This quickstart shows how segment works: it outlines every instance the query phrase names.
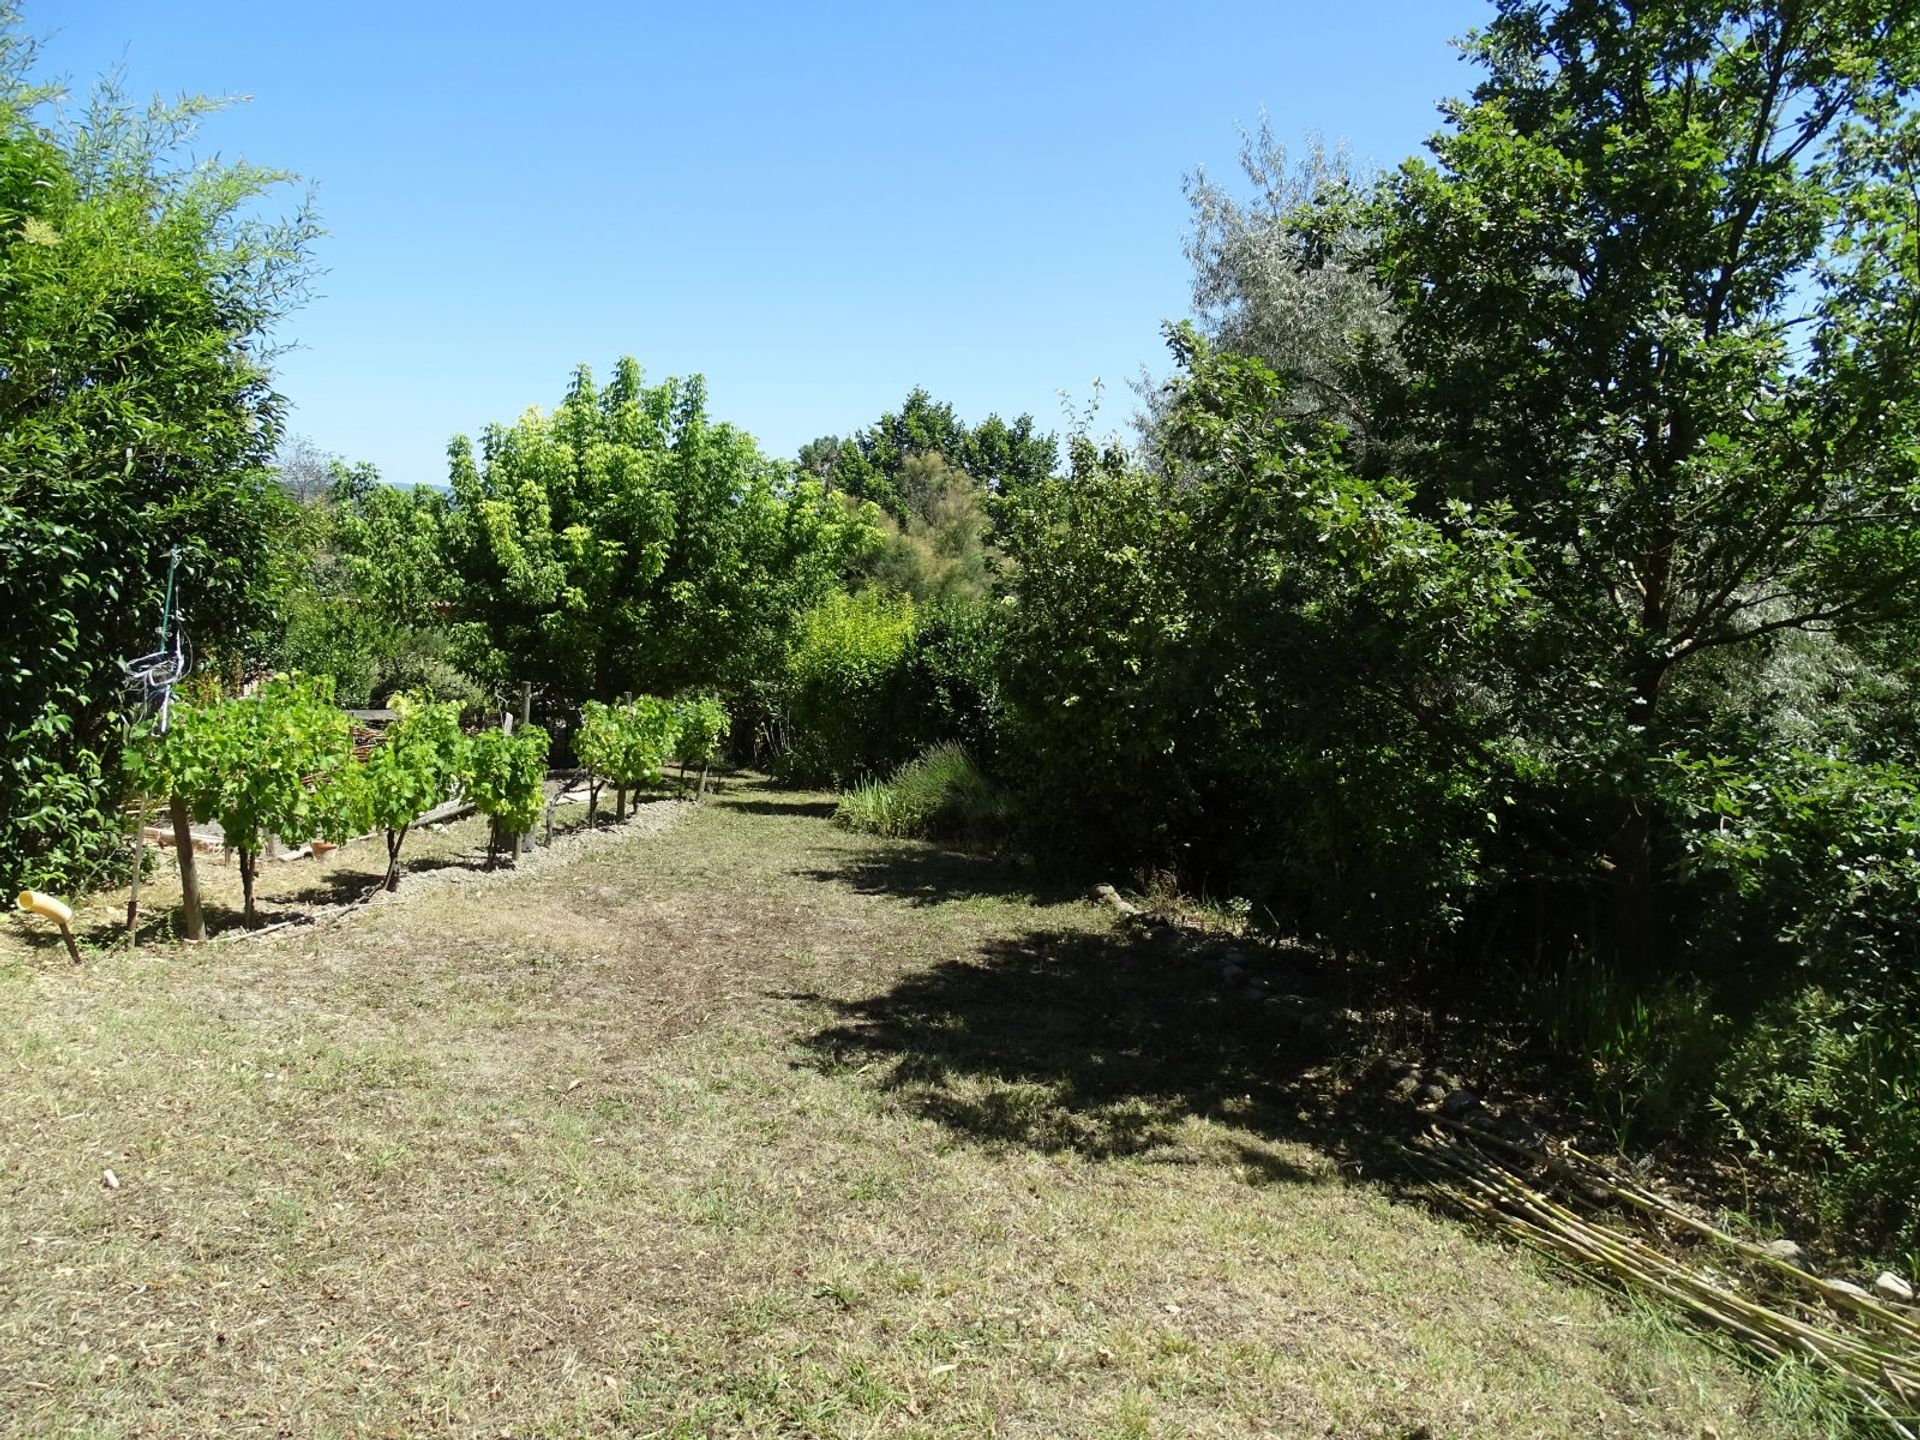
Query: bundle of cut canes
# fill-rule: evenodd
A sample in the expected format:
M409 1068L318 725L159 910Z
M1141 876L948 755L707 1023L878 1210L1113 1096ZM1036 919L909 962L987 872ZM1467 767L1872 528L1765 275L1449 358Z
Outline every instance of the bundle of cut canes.
M1920 1394L1920 1317L1905 1306L1882 1302L1857 1285L1819 1278L1762 1246L1739 1239L1569 1146L1539 1151L1456 1121L1436 1117L1434 1127L1402 1151L1439 1198L1502 1229L1527 1245L1572 1263L1625 1290L1650 1292L1770 1360L1798 1357L1831 1376L1837 1386L1904 1440L1920 1440L1915 1400ZM1672 1253L1679 1235L1710 1244L1723 1267L1689 1266ZM1576 1204L1609 1207L1620 1223L1603 1223L1572 1208Z

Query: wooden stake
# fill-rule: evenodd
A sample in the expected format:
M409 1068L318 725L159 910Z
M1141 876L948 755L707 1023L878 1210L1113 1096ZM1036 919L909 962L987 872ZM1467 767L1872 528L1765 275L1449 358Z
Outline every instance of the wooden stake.
M530 723L531 700L533 687L531 681L523 681L521 685L521 693L520 722L523 727ZM534 833L531 828L518 837L518 852L524 854L532 853L535 847Z
M133 830L130 893L127 911L127 943L129 951L136 949L139 909L139 895L144 856L144 831L147 814L147 799L143 794L138 802Z

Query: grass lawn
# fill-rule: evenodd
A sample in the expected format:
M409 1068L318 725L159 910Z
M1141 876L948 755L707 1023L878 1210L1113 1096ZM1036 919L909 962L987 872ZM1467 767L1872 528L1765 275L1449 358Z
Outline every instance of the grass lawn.
M424 837L399 893L325 922L199 946L100 951L81 968L16 919L0 940L0 1433L54 1436L992 1436L1765 1437L1808 1433L1788 1387L1760 1383L1703 1346L1356 1176L1355 1150L1292 1056L1235 1003L1074 895L1040 893L999 863L835 831L826 800L738 781L701 809L656 800L626 829L573 840L512 874L477 876L478 822ZM385 861L378 841L263 876L263 909L283 913L369 885Z

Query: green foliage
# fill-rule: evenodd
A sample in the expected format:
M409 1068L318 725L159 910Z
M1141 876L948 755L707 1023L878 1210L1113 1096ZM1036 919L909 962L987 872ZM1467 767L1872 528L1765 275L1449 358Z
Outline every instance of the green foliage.
M449 660L450 636L436 613L451 584L442 555L450 505L447 495L423 486L406 493L381 483L372 465L347 466L335 460L327 468L327 484L301 508L305 571L289 602L287 628L280 651L286 663L307 673L332 674L340 703L355 706L383 704L394 694L415 692L443 700L478 701L480 688Z
M865 780L843 795L834 815L835 823L849 829L886 836L949 839L977 842L999 839L1010 830L1014 813L1006 797L974 764L961 746L946 742L929 748L897 769L886 781Z
M54 108L55 93L28 85L32 55L13 4L0 5L0 613L0 867L8 883L67 888L86 883L113 844L127 706L119 661L153 650L170 546L181 547L180 599L200 654L251 652L270 620L290 502L267 474L283 407L264 369L264 334L300 295L316 230L305 211L275 222L262 206L290 177L249 164L193 160L188 153L196 122L216 107L204 99L137 107L106 83L69 115Z
M541 726L528 724L509 732L492 728L481 731L469 743L464 788L478 810L491 821L488 867L494 866L498 849L533 827L543 809L546 766L551 738Z
M581 762L606 779L624 787L659 783L664 763L672 751L678 735L678 715L676 706L652 696L642 696L616 707L593 702L584 707L582 723L575 740L575 750Z
M906 721L902 740L916 747L952 741L990 769L998 762L1004 716L1001 694L1003 608L985 602L969 603L948 600L916 610L914 635L905 661Z
M1913 636L1920 617L1920 234L1912 201L1920 139L1920 29L1903 9L1850 2L1636 5L1617 0L1502 0L1464 47L1482 79L1418 159L1375 181L1318 152L1294 172L1265 132L1248 143L1249 204L1196 181L1195 294L1212 334L1274 370L1191 351L1187 378L1153 400L1152 469L1078 453L1073 486L1036 487L1002 516L1014 589L1007 693L1035 808L1080 835L1282 900L1274 916L1469 985L1581 1063L1579 1089L1623 1135L1697 1128L1709 1090L1766 1163L1908 1186L1915 941ZM1888 1231L1856 1191L1835 1211Z
M1606 863L1612 946L1624 962L1658 965L1683 905L1672 864L1683 842L1659 798L1661 754L1702 748L1712 697L1693 681L1721 650L1760 665L1774 636L1847 626L1910 630L1920 595L1920 485L1909 459L1920 442L1920 306L1911 187L1920 30L1882 6L1689 4L1642 14L1616 0L1570 0L1551 6L1505 0L1467 47L1486 77L1432 143L1434 163L1410 161L1360 210L1322 206L1320 230L1345 224L1372 233L1368 257L1397 307L1404 377L1382 377L1378 411L1428 508L1450 498L1508 507L1506 525L1531 556L1542 621L1514 658L1510 724L1569 777L1551 825Z
M1844 997L1814 985L1770 1006L1744 1034L1721 1068L1713 1105L1731 1132L1736 1154L1784 1186L1790 1199L1818 1216L1831 1234L1869 1238L1909 1257L1920 1252L1920 1221L1910 1200L1920 1182L1920 1045L1915 1042L1915 1009L1910 988L1890 999L1862 993Z
M252 871L267 835L276 835L285 843L299 845L326 827L339 812L334 790L352 764L352 743L346 715L334 706L326 680L280 677L265 682L253 695L221 697L200 704L176 702L166 734L147 732L128 758L132 780L152 796L180 796L195 821L215 821L240 858L248 925L257 924L252 895Z
M819 485L762 456L745 433L708 419L704 383L697 377L645 387L637 363L624 358L607 388L598 391L583 366L561 405L549 415L531 410L511 427L489 427L477 462L464 436L450 447L454 507L446 520L445 547L458 613L456 659L477 678L501 691L530 679L558 704L604 698L645 683L667 690L706 684L740 692L778 671L797 615L826 592L853 557L871 545L871 521L827 502Z
M909 466L915 458L937 457L971 477L976 491L1007 493L1051 475L1058 456L1054 436L1037 434L1028 415L1009 425L994 416L972 429L957 418L951 406L917 388L910 392L899 412L886 412L874 426L858 431L847 440L826 436L802 448L802 471L824 477L833 491L875 504L902 526L910 521L915 478Z
M909 455L898 474L905 522L884 513L879 514L880 541L858 566L859 575L881 586L910 596L919 602L978 603L987 597L992 579L985 492L968 474L951 466L937 453Z
M1496 826L1508 756L1484 719L1474 681L1492 668L1497 640L1525 623L1527 565L1492 511L1421 518L1406 485L1356 476L1343 457L1339 433L1291 413L1276 375L1260 361L1210 352L1189 330L1174 337L1186 375L1176 388L1157 474L1078 445L1073 477L1031 487L1011 500L1003 529L1016 576L1006 642L1012 759L1002 766L1044 825L1114 857L1176 865L1266 902L1276 913L1340 943L1420 945L1449 931L1475 884L1484 839Z
M915 611L912 600L871 590L858 595L833 594L804 615L789 663L786 712L791 748L786 762L796 773L842 783L898 762L902 741L910 745L904 674L914 635Z
M349 772L336 829L338 839L373 829L384 831L388 850L387 890L397 890L399 853L409 828L419 816L452 798L468 765L468 742L460 727L460 705L456 702L432 703L402 694L393 699L399 715L362 763Z
M707 695L681 700L676 707L673 758L682 765L708 766L718 757L722 743L730 728L730 717L718 697Z

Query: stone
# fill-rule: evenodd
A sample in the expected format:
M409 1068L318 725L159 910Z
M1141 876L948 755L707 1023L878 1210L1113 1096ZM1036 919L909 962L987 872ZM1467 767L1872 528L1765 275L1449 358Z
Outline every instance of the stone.
M1392 1085L1391 1093L1397 1098L1403 1100L1412 1100L1424 1083L1420 1075L1416 1072L1404 1075Z
M1239 985L1246 977L1246 971L1240 965L1229 963L1221 966L1219 970L1219 977L1222 983L1230 987Z
M1777 1239L1765 1243L1759 1247L1768 1257L1788 1264L1799 1265L1804 1261L1804 1251L1797 1243L1789 1239Z
M1425 1105L1438 1105L1445 1100L1449 1092L1443 1085L1433 1082L1427 1082L1419 1087L1415 1094L1416 1102Z
M1449 1071L1444 1071L1435 1072L1434 1081L1449 1091L1460 1090L1464 1088L1464 1082L1456 1075Z
M1140 914L1139 908L1121 896L1115 887L1110 884L1102 884L1094 888L1093 899L1106 905L1125 918Z
M1890 1271L1884 1271L1874 1280L1873 1287L1882 1297L1909 1304L1914 1298L1914 1291L1912 1285L1902 1277Z
M1442 1098L1441 1107L1442 1113L1451 1118L1462 1118L1480 1108L1478 1097L1471 1091L1462 1087L1457 1087L1448 1091Z

